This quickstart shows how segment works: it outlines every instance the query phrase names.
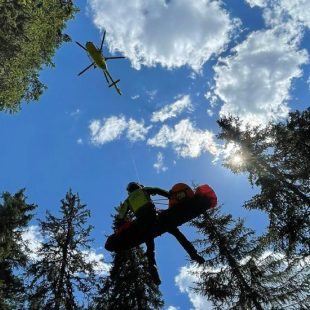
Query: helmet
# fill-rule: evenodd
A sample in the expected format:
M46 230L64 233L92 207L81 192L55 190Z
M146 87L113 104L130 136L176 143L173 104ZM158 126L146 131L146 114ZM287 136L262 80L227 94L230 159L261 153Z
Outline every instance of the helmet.
M143 187L143 186L136 182L130 182L127 186L127 191L130 193L134 191Z
M170 193L169 204L169 208L170 208L176 205L185 199L192 198L194 195L194 193L190 186L184 183L176 183L169 192Z

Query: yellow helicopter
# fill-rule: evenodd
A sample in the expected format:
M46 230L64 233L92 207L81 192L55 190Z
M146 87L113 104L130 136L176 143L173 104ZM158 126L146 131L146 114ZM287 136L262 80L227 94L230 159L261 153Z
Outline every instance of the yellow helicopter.
M99 67L103 72L109 87L110 87L114 86L119 95L121 95L121 91L118 86L117 84L120 80L119 78L115 81L114 81L108 70L106 62L108 60L126 58L122 56L108 57L104 56L102 51L106 33L106 31L104 31L103 37L101 43L100 48L98 48L91 42L86 42L85 47L80 43L76 41L75 41L78 45L86 51L92 62L92 63L78 74L79 77L81 75L93 66L94 68Z

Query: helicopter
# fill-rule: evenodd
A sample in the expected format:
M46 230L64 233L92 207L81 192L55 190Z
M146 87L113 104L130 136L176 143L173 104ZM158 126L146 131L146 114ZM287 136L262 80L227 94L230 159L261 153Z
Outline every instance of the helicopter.
M101 43L100 48L96 47L93 42L87 42L84 47L81 43L75 41L77 45L78 45L86 51L92 63L80 72L78 75L79 76L81 75L93 66L94 68L98 67L103 70L104 75L109 87L114 87L119 95L121 95L122 94L120 89L117 84L120 80L121 79L118 79L114 81L108 70L108 68L106 62L108 60L125 58L124 56L120 56L106 57L104 56L102 51L106 33L106 31L104 31L104 32Z

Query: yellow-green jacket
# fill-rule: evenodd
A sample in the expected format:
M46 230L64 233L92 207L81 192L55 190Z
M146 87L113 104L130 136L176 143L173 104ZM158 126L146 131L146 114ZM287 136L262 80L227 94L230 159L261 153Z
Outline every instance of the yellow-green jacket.
M121 219L125 218L126 215L129 210L132 210L135 215L137 215L141 209L148 206L152 208L153 204L150 195L160 195L169 198L169 192L166 191L162 189L154 187L144 187L136 190L129 194L129 195L126 200L122 203L119 209L118 218Z

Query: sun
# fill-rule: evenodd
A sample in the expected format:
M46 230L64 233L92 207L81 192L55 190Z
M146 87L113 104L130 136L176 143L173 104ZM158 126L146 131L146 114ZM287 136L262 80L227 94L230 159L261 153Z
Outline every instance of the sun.
M244 158L240 155L234 155L231 159L231 164L234 166L239 167L243 165L244 163Z

